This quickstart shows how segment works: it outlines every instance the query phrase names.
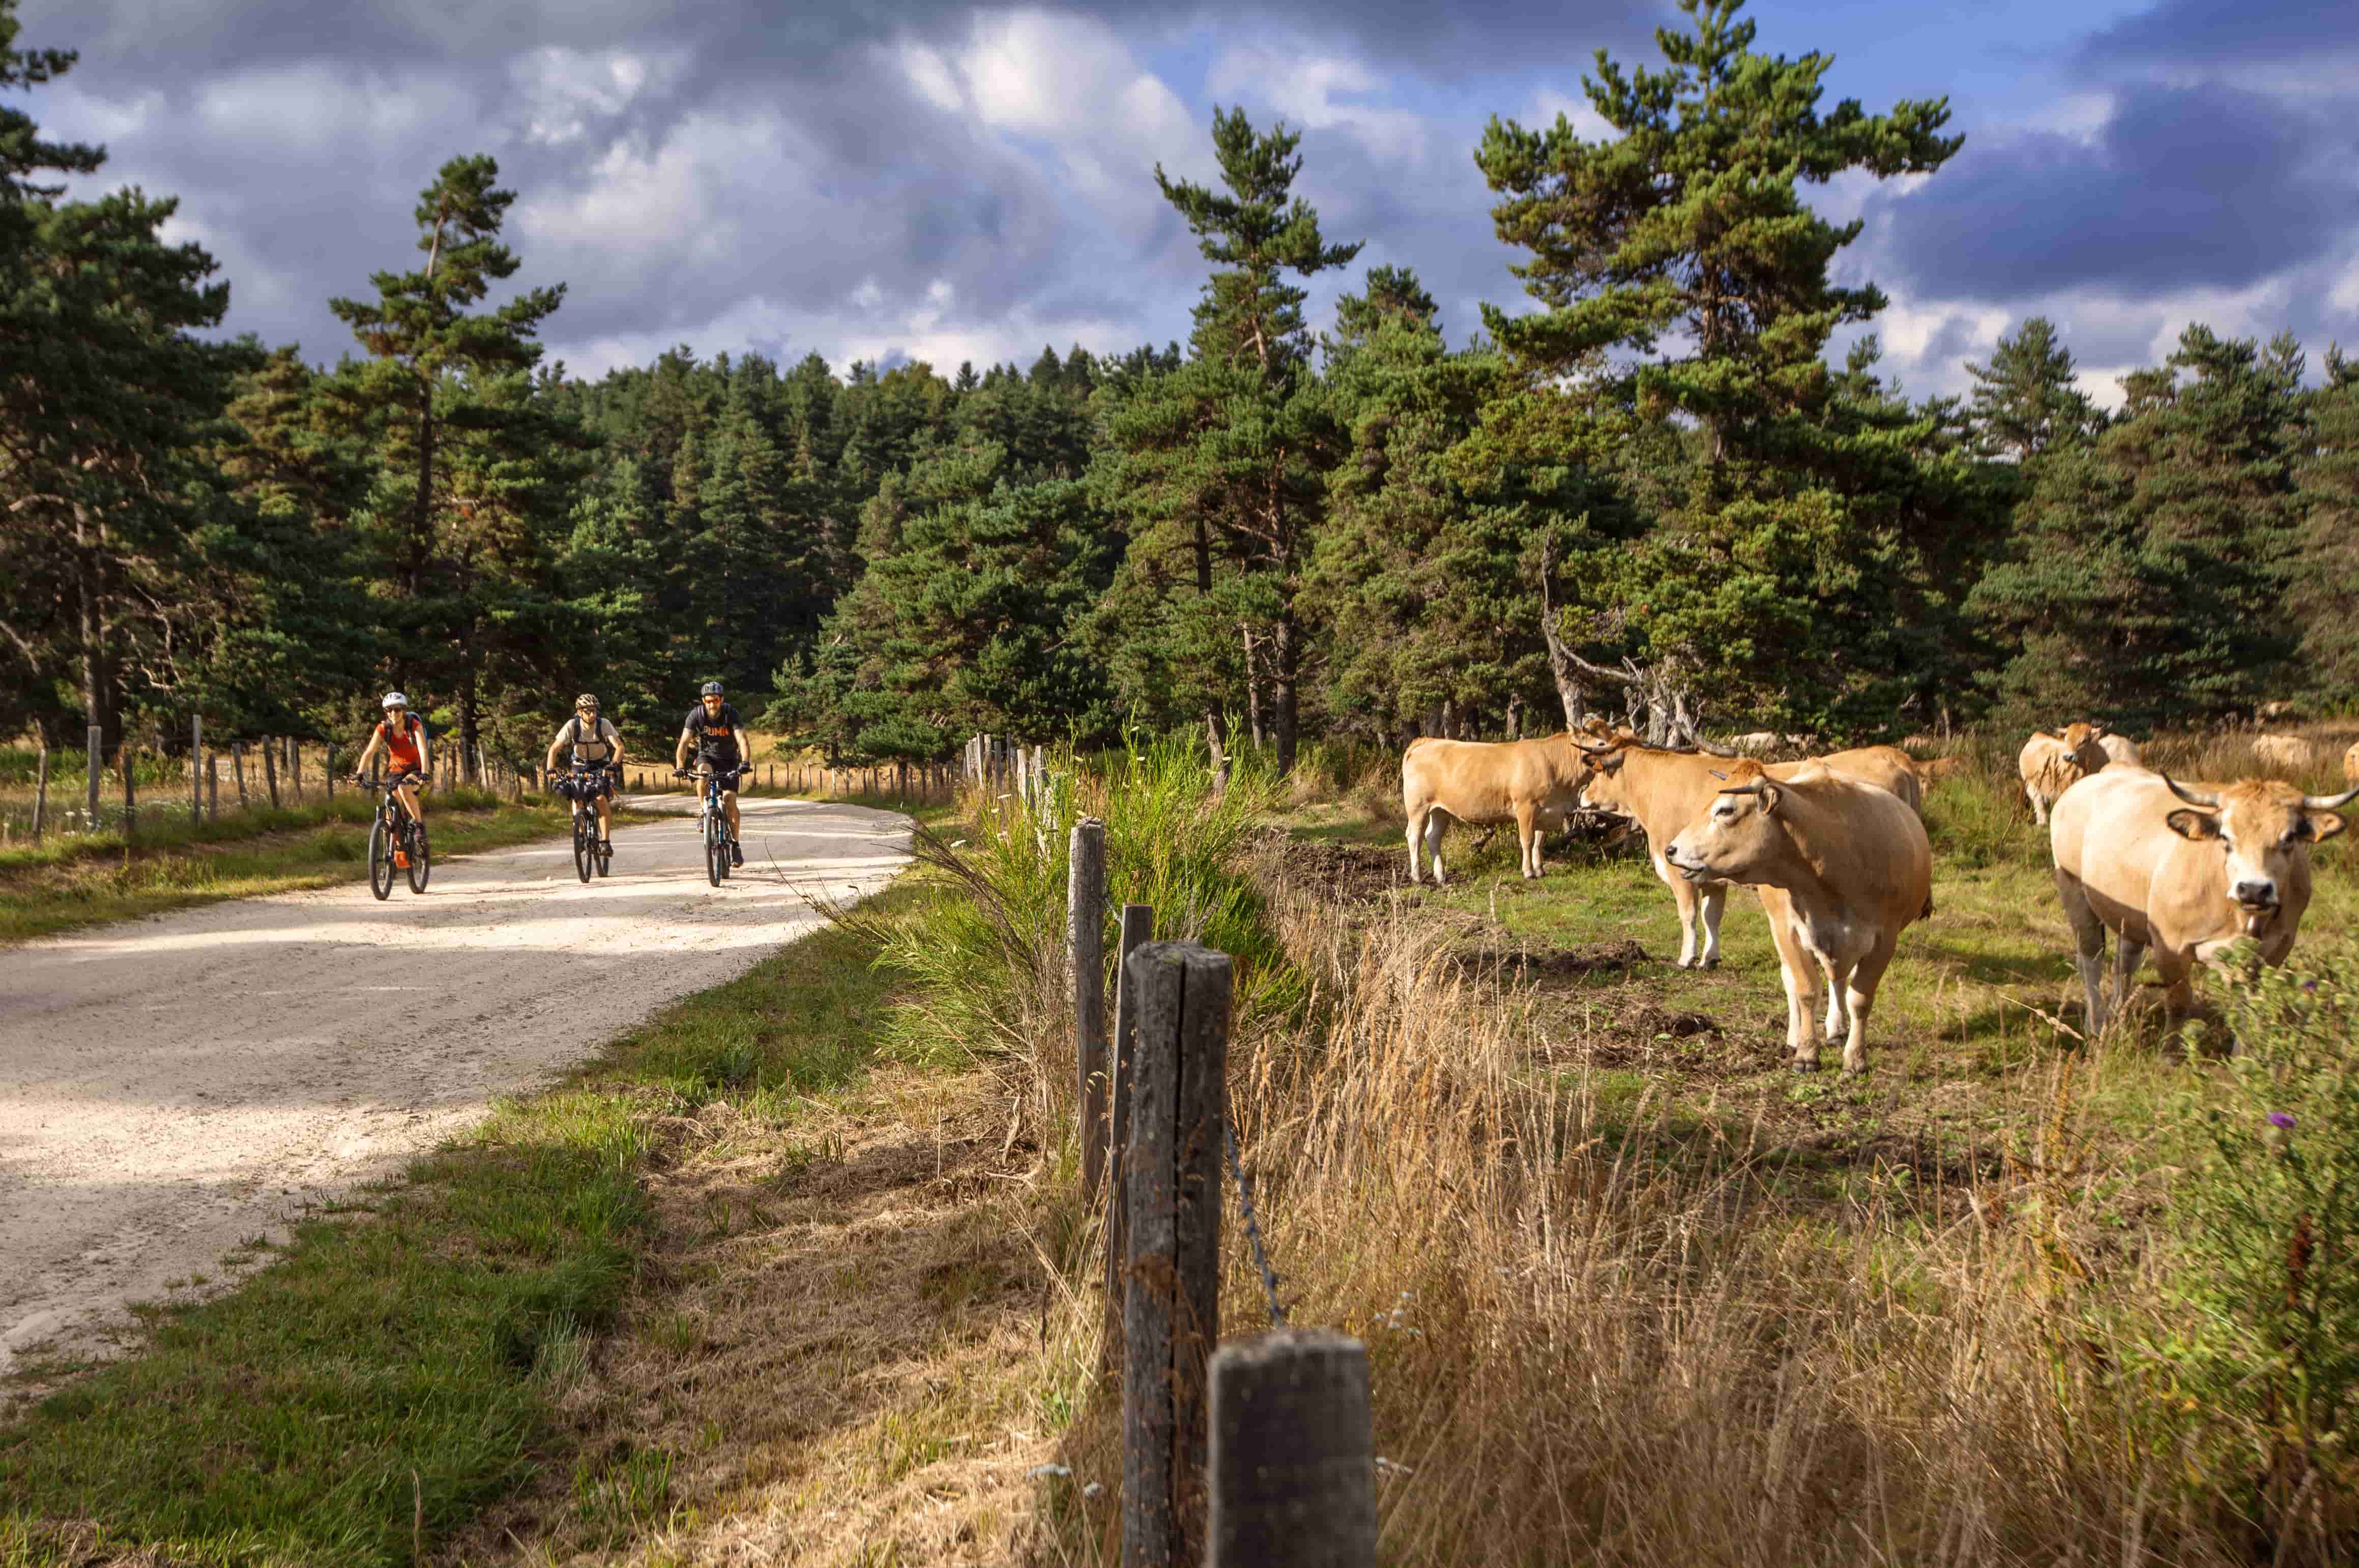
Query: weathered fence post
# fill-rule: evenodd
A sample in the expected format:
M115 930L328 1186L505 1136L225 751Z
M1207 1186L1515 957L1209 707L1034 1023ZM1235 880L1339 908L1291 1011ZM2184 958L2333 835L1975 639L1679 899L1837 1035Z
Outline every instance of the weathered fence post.
M333 799L336 778L335 761L335 748L332 741L327 741L325 745L323 765L326 796L330 800Z
M219 807L219 780L216 756L209 752L204 756L206 817L207 822L217 822Z
M236 786L239 808L241 812L248 811L248 801L245 774L244 766L245 742L241 740L233 741L231 746L234 773Z
M38 842L44 833L49 766L49 752L45 740L39 747L37 764L37 787L31 827L32 838Z
M289 736L287 741L288 759L291 790L298 804L301 803L304 797L301 765L302 747L299 738Z
M1106 1254L1104 1295L1105 1321L1102 1342L1102 1367L1111 1369L1119 1360L1124 1336L1125 1268L1127 1256L1126 1172L1130 1133L1130 1086L1135 1076L1138 990L1129 979L1129 959L1136 950L1153 939L1154 912L1150 905L1125 903L1121 911L1115 977L1116 994L1113 1036L1110 1043L1108 1085L1109 1150L1112 1157L1104 1227Z
M191 744L190 757L190 802L191 809L190 820L192 829L201 822L203 817L203 730L201 718L199 714L191 719Z
M119 752L123 786L124 829L126 856L136 829L136 802L135 778L136 748L126 728Z
M1231 958L1194 943L1163 942L1142 946L1125 968L1139 991L1128 1166L1123 1405L1125 1448L1123 1534L1125 1568L1190 1568L1201 1559L1204 1522L1202 1481L1207 1457L1207 1363L1218 1337L1219 1241L1226 1043L1233 983Z
M1086 816L1071 830L1068 946L1071 963L1082 1155L1082 1196L1085 1205L1096 1200L1103 1174L1106 1150L1106 1023L1104 1007L1103 927L1106 890L1105 828L1103 820Z
M1332 1331L1281 1329L1226 1343L1212 1358L1207 1568L1375 1568L1377 1542L1369 1369L1363 1343Z
M276 754L277 741L266 738L262 743L262 752L266 791L273 809L278 809L281 806L278 785Z
M87 782L85 831L96 832L99 819L101 782L103 762L103 727L93 725L86 728L86 766Z

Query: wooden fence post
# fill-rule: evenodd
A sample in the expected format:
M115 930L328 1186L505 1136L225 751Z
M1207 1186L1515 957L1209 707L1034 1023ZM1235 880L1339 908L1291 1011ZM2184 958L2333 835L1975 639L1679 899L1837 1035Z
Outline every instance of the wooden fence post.
M1208 1457L1207 1363L1218 1338L1219 1245L1226 1043L1233 983L1232 959L1195 943L1158 942L1141 946L1126 964L1126 979L1139 992L1128 1167L1123 1408L1125 1440L1123 1541L1125 1568L1190 1568L1201 1559L1204 1524L1203 1475Z
M297 802L300 804L304 797L301 767L302 746L299 737L289 736L287 741L288 759L291 790Z
M1375 1568L1377 1541L1369 1368L1364 1344L1333 1331L1281 1329L1227 1343L1212 1358L1207 1568Z
M190 820L192 829L201 823L203 816L203 729L201 714L191 718L191 742L190 758Z
M261 744L266 791L273 809L280 808L280 800L276 756L277 742L274 740L266 738Z
M135 779L136 751L126 725L119 753L123 784L124 829L126 855L136 829L136 803Z
M37 843L41 838L45 829L46 808L49 766L49 751L44 740L39 748L37 764L37 789L31 827L32 837Z
M103 732L102 727L92 725L86 729L86 770L87 779L85 831L96 832L99 819L101 781L103 761L102 751Z
M1102 1367L1110 1369L1118 1363L1124 1336L1125 1268L1127 1259L1126 1169L1130 1133L1130 1087L1136 1075L1136 1050L1138 990L1129 979L1129 960L1136 950L1153 940L1154 911L1150 905L1126 903L1121 910L1114 1028L1109 1054L1109 1150L1112 1156L1104 1227L1105 1242L1104 1327L1102 1338Z
M327 799L333 800L336 777L335 763L335 747L332 741L324 743L323 776Z
M217 823L219 806L219 780L216 756L208 751L204 758L206 808L206 821Z
M237 792L239 808L242 813L248 809L248 800L244 765L245 742L241 741L233 741L231 749L234 773Z
M1070 848L1068 948L1070 957L1082 1153L1083 1205L1096 1201L1106 1153L1106 1020L1104 1014L1103 926L1106 889L1105 829L1103 820L1086 816L1071 829Z

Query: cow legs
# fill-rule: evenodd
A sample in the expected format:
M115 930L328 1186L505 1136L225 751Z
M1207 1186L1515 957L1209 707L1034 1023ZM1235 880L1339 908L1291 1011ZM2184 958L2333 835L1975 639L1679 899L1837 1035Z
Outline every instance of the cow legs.
M1817 1071L1820 1054L1817 1011L1820 972L1814 957L1805 949L1788 911L1773 904L1765 897L1764 903L1780 961L1781 976L1788 1003L1788 1051L1793 1070L1805 1073Z
M1422 851L1423 835L1428 814L1412 808L1408 814L1405 834L1409 861L1409 876L1412 883L1421 883L1423 880Z
M2048 822L2048 800L2039 788L2027 784L2025 792L2034 813L2036 824L2045 826Z
M1705 969L1717 968L1721 957L1719 929L1728 893L1729 883L1712 883L1700 889L1699 905L1704 942L1699 967Z
M1521 851L1521 873L1527 879L1537 879L1541 875L1540 860L1540 831L1538 825L1536 810L1528 804L1516 808L1516 820Z
M2078 878L2060 869L2054 873L2060 899L2076 939L2076 962L2086 1000L2085 1027L2088 1039L2093 1042L2103 1032L2108 1018L2104 989L2105 928L2088 901L2087 892Z
M1700 896L1695 885L1673 870L1658 852L1653 852L1652 859L1658 876L1669 887L1674 898L1681 930L1682 943L1677 966L1683 968L1698 967L1698 930L1701 925Z
M1843 1072L1852 1076L1866 1072L1865 1032L1880 980L1894 953L1897 933L1882 934L1875 946L1854 965L1846 981L1848 1030L1843 1059Z
M1430 861L1435 885L1442 885L1446 881L1446 874L1440 848L1448 824L1448 817L1439 810L1429 811L1422 836L1428 857Z

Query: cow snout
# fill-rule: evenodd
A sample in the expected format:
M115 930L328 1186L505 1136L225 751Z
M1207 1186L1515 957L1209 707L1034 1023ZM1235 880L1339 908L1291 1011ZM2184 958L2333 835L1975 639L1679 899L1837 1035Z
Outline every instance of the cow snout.
M2236 881L2231 892L2235 903L2249 908L2275 908L2278 903L2277 888L2273 879L2247 879Z

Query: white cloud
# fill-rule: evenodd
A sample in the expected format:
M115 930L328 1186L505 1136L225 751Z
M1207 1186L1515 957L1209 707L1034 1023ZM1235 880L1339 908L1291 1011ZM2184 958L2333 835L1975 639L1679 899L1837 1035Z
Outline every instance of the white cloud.
M324 149L342 150L357 146L390 150L461 126L474 134L483 106L456 81L422 76L386 79L314 62L247 72L207 82L195 93L193 132L219 146L267 156L274 166L310 159Z
M1421 117L1408 111L1339 101L1339 94L1369 94L1384 84L1372 70L1357 59L1262 45L1233 46L1221 55L1207 76L1207 91L1219 97L1251 92L1299 125L1313 129L1338 129L1349 134L1377 157L1406 160L1420 159L1427 149L1427 130Z
M1125 222L1158 200L1150 175L1158 162L1186 178L1209 178L1212 171L1207 131L1169 85L1141 65L1114 28L1093 17L1028 9L976 16L966 40L948 52L906 38L878 52L917 95L944 114L964 116L986 131L1044 145L1053 152L1065 180L1093 201L1112 203L1107 215Z
M523 103L524 138L538 145L558 146L584 138L593 119L610 119L628 108L652 83L661 85L677 77L686 61L682 54L654 56L619 49L586 50L550 45L531 50L510 62L509 75Z
M1542 89L1535 94L1524 123L1532 127L1551 127L1560 114L1567 120L1574 133L1586 141L1596 142L1615 139L1620 133L1582 96L1578 97L1552 89Z

